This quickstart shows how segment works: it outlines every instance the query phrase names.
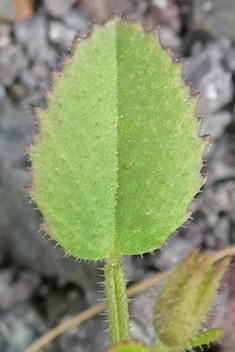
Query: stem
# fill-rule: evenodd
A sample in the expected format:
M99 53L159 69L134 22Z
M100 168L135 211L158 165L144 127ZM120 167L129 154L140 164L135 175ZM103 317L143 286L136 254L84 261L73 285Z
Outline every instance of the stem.
M122 264L119 259L107 259L104 269L105 277L105 290L107 309L108 314L109 334L110 344L116 343L116 342L130 339L129 320L128 301L126 291L126 284L125 277Z

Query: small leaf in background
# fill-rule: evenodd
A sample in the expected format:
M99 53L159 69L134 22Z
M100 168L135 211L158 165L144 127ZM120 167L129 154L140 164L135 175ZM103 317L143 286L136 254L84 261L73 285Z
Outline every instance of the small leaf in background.
M129 23L117 18L101 27L97 26L88 38L74 44L71 60L64 61L63 72L54 78L51 89L47 95L47 108L37 113L40 131L33 144L28 150L33 165L31 194L45 218L47 233L60 243L67 253L83 259L102 259L114 254L119 255L144 253L160 247L167 237L188 218L187 210L188 204L203 184L200 174L201 160L207 141L198 137L199 124L194 115L197 99L190 97L188 89L181 81L181 66L173 64L168 53L162 49L155 32L145 33L137 22Z
M203 345L208 344L213 341L217 340L223 333L223 329L219 328L211 328L213 329L204 330L199 332L185 347L185 349L191 349L191 348Z
M111 346L107 348L105 352L151 352L151 351L144 343L131 340L129 341L123 341Z
M221 333L221 329L213 329L198 333L209 309L220 280L230 262L229 258L223 259L213 271L212 265L212 257L210 251L198 260L198 251L194 248L185 259L183 259L170 275L156 299L153 319L154 327L157 337L163 344L172 348L184 349L184 345L196 346L202 343L207 343L219 337Z

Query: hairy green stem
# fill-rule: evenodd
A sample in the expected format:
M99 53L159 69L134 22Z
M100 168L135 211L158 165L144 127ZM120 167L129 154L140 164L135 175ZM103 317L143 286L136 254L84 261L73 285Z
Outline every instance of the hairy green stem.
M105 277L105 291L108 315L109 333L110 345L119 341L130 339L129 318L128 305L128 301L126 291L126 284L125 277L122 264L119 259L107 259L104 269Z

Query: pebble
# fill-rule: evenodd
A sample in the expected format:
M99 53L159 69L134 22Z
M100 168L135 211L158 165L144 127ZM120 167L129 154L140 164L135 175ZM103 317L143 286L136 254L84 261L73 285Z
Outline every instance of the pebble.
M181 53L180 53L182 42L180 38L176 35L172 28L171 28L167 26L160 26L158 30L159 32L159 34L161 45L165 48L169 47L171 50L171 55L173 60L179 60L181 57Z
M20 73L28 66L28 60L20 46L17 44L11 44L1 49L0 54L0 82L4 84L5 86L9 86L13 83L15 79L19 77Z
M235 48L233 45L228 52L225 59L227 61L225 61L230 71L235 72Z
M49 84L49 72L46 66L40 64L36 64L32 66L32 67L21 72L20 77L20 82L25 85L28 89L33 90L39 90L43 95L43 93L47 88Z
M203 29L207 31L214 36L225 36L235 38L235 4L234 0L195 0L193 8L193 19L195 28Z
M149 20L150 28L157 28L162 25L170 27L177 34L180 30L181 24L180 20L178 7L175 2L174 0L154 0L150 3L149 14L148 18Z
M11 26L9 24L1 23L0 24L0 49L4 49L3 48L8 46L12 41L11 36Z
M30 304L22 304L10 309L6 312L1 314L0 325L1 352L22 352L46 332L46 327L44 322L40 316ZM47 351L46 349L41 349L37 351L41 352Z
M70 10L72 6L76 3L76 0L65 0L61 1L55 0L44 0L44 6L46 10L50 15L54 17L63 18L65 14L67 14Z
M204 116L202 125L200 129L200 135L202 136L206 134L210 134L212 139L212 140L217 139L223 135L225 127L232 121L232 114L228 111L221 111L217 113L209 116L206 115Z
M201 99L198 104L196 112L197 116L211 115L216 112L231 101L233 96L233 88L231 72L225 70L221 64L223 59L224 59L230 48L230 41L226 39L223 39L209 44L201 51L192 57L183 60L183 77L186 82L191 83L191 92L194 93L199 90Z
M75 326L65 332L56 339L55 344L55 351L62 352L99 352L103 352L108 345L109 344L108 339L107 327L107 322L103 321L107 319L107 316L102 314L103 315L97 315L78 326ZM65 315L59 322L62 323L73 317L70 315Z
M151 258L152 266L158 269L163 270L167 270L171 268L178 263L181 259L185 257L191 248L193 247L192 242L185 238L179 237L178 238L174 232L166 241L163 245L161 249L162 250L157 250L155 255L151 256Z
M71 49L72 43L74 36L78 33L73 29L69 29L62 23L58 21L51 21L49 24L49 28L48 35L50 42L55 45L58 46L61 51L66 51L70 49Z
M157 292L161 286L161 282L160 284L149 289L142 292L136 296L131 300L129 305L130 313L130 318L131 316L130 322L132 338L138 340L145 342L147 345L152 346L154 339L154 332L152 324L153 312L154 302Z
M205 221L204 217L199 213L193 213L192 218L194 218L192 219L187 227L181 228L178 229L180 237L181 237L186 240L188 244L188 240L192 246L192 247L196 248L200 248L203 241L203 232L204 234L206 228ZM196 202L197 200L193 201Z
M15 8L11 0L1 0L0 5L0 17L9 18L14 17L15 12Z
M235 160L234 151L235 145L234 132L227 128L222 136L216 143L216 145L214 145L214 149L213 153L208 160L208 169L210 170L209 177L209 182L213 183L220 180L225 180L234 177L235 171Z
M201 212L207 220L210 227L215 227L218 220L218 214L222 212L229 215L232 219L234 217L235 191L235 182L229 179L227 180L221 181L217 183L215 181L214 183L210 182L206 184L205 191L202 197L198 197L197 202L195 202L195 211L197 210ZM214 219L211 219L212 214Z
M10 267L0 270L0 309L5 310L10 308L14 306L15 304L29 300L39 283L39 278L33 273L25 271L22 271L18 274L15 269Z
M48 44L47 37L47 27L46 18L42 16L35 16L30 19L14 23L14 34L18 42L26 51L29 58L35 62L47 64L48 66L53 68L57 59L57 55L54 49Z
M5 97L6 99L7 93L6 95L6 90L3 84L1 82L0 85L0 103Z
M75 9L64 16L63 19L65 23L69 28L73 29L80 35L85 35L88 30L90 25L88 20L80 11Z
M159 34L161 43L163 47L169 47L174 50L178 50L180 48L181 44L181 40L174 32L170 27L166 26L160 26L159 29Z
M206 114L216 112L227 104L232 101L233 93L232 76L230 72L226 72L222 67L218 66L213 68L206 74L202 77L199 83L198 90L200 93L201 98L198 104L196 111L196 115L202 117Z
M217 245L217 249L222 244L223 247L229 246L230 238L230 232L231 230L230 225L230 221L228 216L225 215L220 217L214 229L214 236L218 244Z
M117 15L128 16L128 14L132 14L135 10L138 5L137 6L137 1L133 2L130 0L100 0L99 2L91 0L80 0L78 5L78 9L92 22L101 22L107 20L110 16L111 15L115 13Z

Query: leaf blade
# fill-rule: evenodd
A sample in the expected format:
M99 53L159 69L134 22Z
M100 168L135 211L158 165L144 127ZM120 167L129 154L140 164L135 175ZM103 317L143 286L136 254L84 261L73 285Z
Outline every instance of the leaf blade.
M179 66L172 64L168 54L161 48L154 33L145 34L136 23L128 24L119 19L114 19L102 27L97 27L88 39L82 41L74 51L72 62L66 64L60 78L54 84L48 99L48 108L40 115L40 140L35 142L29 154L34 164L33 178L34 186L31 193L42 212L47 222L48 233L58 241L68 253L83 259L102 259L117 251L118 255L143 253L159 247L170 233L174 231L186 218L187 205L203 183L200 177L201 156L206 144L197 136L198 124L194 116L196 101L190 98L187 90L181 81L181 74Z
M160 246L166 238L170 234L187 219L186 211L189 202L195 195L202 184L200 177L200 167L194 159L200 161L204 147L198 135L198 123L194 117L195 100L190 97L186 88L181 81L181 69L178 65L172 64L169 54L162 49L154 32L144 33L138 24L131 25L118 21L117 28L117 47L118 91L118 155L119 159L118 180L119 185L116 211L118 242L117 247L122 254L135 254L147 252ZM176 113L172 116L174 109ZM184 138L180 137L184 134Z
M70 64L66 64L60 79L55 83L49 98L47 110L42 113L40 127L41 140L35 144L33 150L30 154L33 164L38 167L33 173L35 199L49 226L48 232L70 253L81 258L87 258L106 257L108 253L112 251L115 225L114 208L115 197L116 175L115 167L116 133L114 126L116 115L116 85L114 73L116 69L115 48L111 50L103 50L103 45L115 46L115 27L108 30L100 27L86 40L79 43L79 50L75 50L73 58ZM96 116L103 117L97 120ZM107 71L107 63L109 67Z

